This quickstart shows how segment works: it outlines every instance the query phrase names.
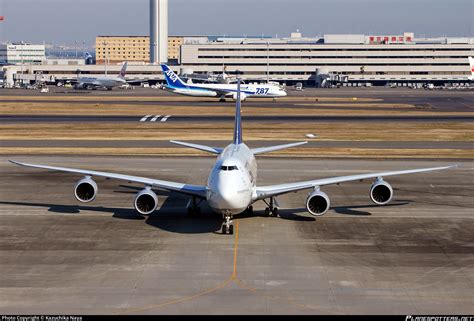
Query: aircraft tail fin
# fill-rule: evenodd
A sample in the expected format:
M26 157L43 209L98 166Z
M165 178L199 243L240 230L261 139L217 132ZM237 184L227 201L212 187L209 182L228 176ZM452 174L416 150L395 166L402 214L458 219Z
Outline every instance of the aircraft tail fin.
M164 64L161 64L161 67L166 80L168 86L170 87L179 88L183 88L187 87L185 83L180 79L178 75L177 75L170 69L168 65Z
M128 66L128 62L124 62L120 72L119 75L119 77L123 79L123 77L124 79L126 75L126 71Z
M243 143L242 136L242 132L241 111L241 81L242 80L238 79L237 84L237 94L236 105L235 118L234 133L233 142L236 146Z

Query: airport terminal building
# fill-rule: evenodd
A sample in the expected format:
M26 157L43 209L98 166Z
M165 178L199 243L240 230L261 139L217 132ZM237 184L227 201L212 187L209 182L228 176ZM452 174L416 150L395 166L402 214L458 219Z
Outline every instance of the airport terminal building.
M45 52L45 45L30 44L24 43L7 43L5 44L0 44L0 63L8 64L35 63L42 63L46 59Z
M170 41L176 40L179 56L174 50L171 56L175 61L172 67L176 72L188 74L219 74L225 69L227 74L238 74L246 81L277 81L284 84L291 85L300 82L310 86L320 86L337 83L347 86L358 86L366 84L383 85L392 83L403 85L419 83L448 84L467 84L470 73L468 57L474 55L474 38L463 37L451 38L416 38L412 32L401 35L383 35L335 34L312 38L304 38L298 31L287 38L235 38L197 37L169 38ZM77 74L99 75L104 73L104 66L99 64L108 52L111 61L107 69L110 74L119 72L122 60L130 60L127 78L164 82L160 66L148 63L149 55L145 45L133 46L133 40L146 44L147 37L110 38L103 36L97 39L97 65L86 65L37 62L24 63L21 78L32 81L38 79L37 74L41 74L41 79L48 82L77 78ZM128 59L133 53L134 48L141 48L140 59ZM3 67L9 69L17 80L20 66ZM99 45L108 40L107 49Z
M301 82L308 84L320 84L324 78L337 79L353 83L363 83L370 82L376 84L418 82L435 82L439 83L466 82L470 72L468 56L474 56L474 38L450 38L416 39L412 32L401 35L379 35L375 36L355 35L326 35L321 38L303 38L300 33L293 33L290 38L276 39L222 39L204 44L184 44L181 48L181 67L192 69L195 73L222 72L223 66L227 67L226 72L231 74L239 72L244 79L267 80L267 72L270 80L290 83Z

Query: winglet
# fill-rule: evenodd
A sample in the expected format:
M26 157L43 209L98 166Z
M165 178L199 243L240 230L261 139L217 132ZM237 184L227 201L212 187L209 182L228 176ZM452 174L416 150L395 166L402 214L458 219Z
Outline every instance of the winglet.
M233 143L236 145L243 144L242 135L241 112L241 81L242 80L238 79L237 84L237 95L236 104L235 119L234 134Z
M24 164L13 160L7 160L11 163L17 165L24 166Z

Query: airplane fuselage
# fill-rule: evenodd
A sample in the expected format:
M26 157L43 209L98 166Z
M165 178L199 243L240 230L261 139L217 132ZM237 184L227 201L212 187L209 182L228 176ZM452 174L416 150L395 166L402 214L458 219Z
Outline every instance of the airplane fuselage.
M219 92L226 92L225 97L233 96L237 92L237 88L235 84L190 84L185 87L180 87L180 88L169 86L164 87L168 90L181 95L200 97L218 97L220 96ZM241 85L242 95L245 97L274 98L288 96L285 90L276 85L268 84L247 84Z
M102 87L111 88L121 86L126 84L127 83L125 79L118 77L110 77L102 76L100 77L79 77L78 82L80 86L91 86Z
M207 185L208 189L207 196L207 201L212 210L218 213L230 215L238 214L246 210L253 202L257 176L257 166L255 158L252 152L244 143L236 145L232 144L227 146L224 150L218 157L209 175Z

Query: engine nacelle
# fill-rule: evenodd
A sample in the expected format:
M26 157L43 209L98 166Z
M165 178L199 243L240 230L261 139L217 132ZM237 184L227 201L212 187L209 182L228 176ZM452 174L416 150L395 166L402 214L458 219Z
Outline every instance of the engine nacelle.
M241 101L245 101L247 97L247 95L246 94L241 92L240 97L241 97ZM232 94L232 97L235 102L237 99L237 94L236 92Z
M321 216L323 215L329 210L330 206L330 201L329 197L325 193L318 190L316 191L315 191L309 195L306 201L306 207L309 213L314 216Z
M90 202L94 200L97 194L98 190L98 188L96 182L90 177L85 177L77 182L74 189L74 194L77 200L84 203Z
M386 182L382 179L377 179L372 185L370 191L370 197L373 202L378 205L384 205L390 202L393 196L393 190L390 184Z
M156 209L158 205L158 197L151 189L147 188L138 193L135 198L134 202L134 206L137 211L142 215L143 215L147 216L152 214Z

